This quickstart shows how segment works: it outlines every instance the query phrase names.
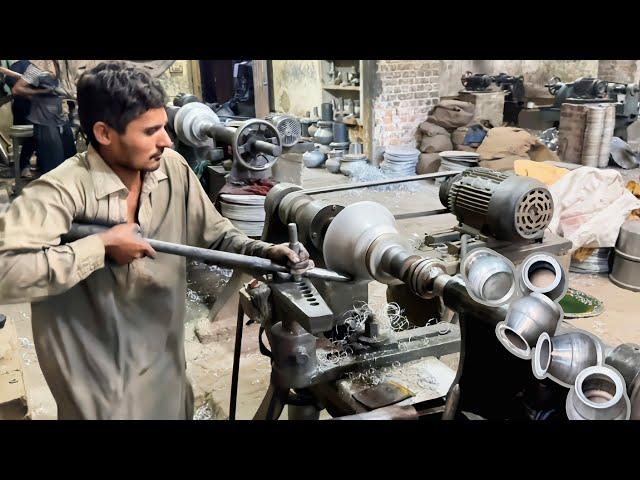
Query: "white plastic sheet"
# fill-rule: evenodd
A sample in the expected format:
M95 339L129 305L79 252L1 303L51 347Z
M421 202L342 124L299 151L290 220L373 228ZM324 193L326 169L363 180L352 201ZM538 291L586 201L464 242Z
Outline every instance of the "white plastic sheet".
M625 182L618 171L587 167L581 167L567 174L549 188L554 200L554 215L548 229L573 243L572 251L582 247L594 248L607 247L614 247L621 227L631 211L640 207L640 200L625 188Z

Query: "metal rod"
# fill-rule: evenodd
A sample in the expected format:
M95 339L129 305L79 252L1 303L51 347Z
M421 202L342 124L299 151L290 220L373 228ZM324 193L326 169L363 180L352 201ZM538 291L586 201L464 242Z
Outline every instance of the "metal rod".
M298 237L297 226L295 223L289 223L288 228L289 248L297 254L299 254L300 250L300 245L298 241ZM299 274L294 274L293 277L294 281L300 281L301 278Z
M419 416L418 413L414 407L410 405L404 406L391 405L391 406L382 407L371 411L333 418L329 420L342 420L346 421L353 420L418 420Z
M206 134L217 141L221 141L228 144L232 144L233 140L235 129L230 127L226 127L222 125L209 125L206 131Z
M380 181L375 181L333 186L322 187L311 189L301 190L300 193L304 193L310 195L326 193L370 187L384 185L410 182L422 180L451 177L459 174L461 172L436 172L425 174L391 179Z
M253 145L256 151L267 154L267 155L276 156L280 155L282 152L282 148L280 145L276 145L265 141L260 140L256 140Z
M236 416L236 408L240 358L242 341L244 313L241 302L238 305L238 306L234 353L233 359L232 376L229 413L229 420L235 420Z
M427 211L398 214L394 215L394 218L397 220L408 219L422 217L439 215L443 214L452 213L448 209L444 208L445 209L439 209Z
M212 263L225 267L245 269L250 271L275 272L283 274L289 274L289 269L285 266L276 264L269 260L264 258L214 250L156 240L147 238L143 238L158 252L193 258ZM105 231L110 227L98 225L73 223L68 234L63 238L67 242ZM332 271L319 268L314 268L303 273L304 276L332 281L349 282L351 278Z

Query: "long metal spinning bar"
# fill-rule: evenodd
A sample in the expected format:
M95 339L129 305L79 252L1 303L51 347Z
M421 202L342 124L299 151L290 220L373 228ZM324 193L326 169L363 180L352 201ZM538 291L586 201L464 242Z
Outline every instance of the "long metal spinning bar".
M430 179L451 177L459 174L461 172L437 172L425 174L391 179L387 180L366 182L357 183L333 186L321 187L301 190L300 193L311 195L340 191L364 188L392 184L403 183Z
M449 209L444 208L442 209L438 209L426 211L418 212L413 212L393 215L396 220L408 219L412 218L432 216L444 214L451 213Z
M274 263L270 260L264 258L214 250L156 240L147 238L143 238L158 252L193 258L227 267L244 269L252 271L273 272L289 274L289 268ZM73 223L69 232L63 239L68 242L104 231L110 227L98 225ZM301 275L331 281L348 282L352 279L333 271L320 268L312 268Z

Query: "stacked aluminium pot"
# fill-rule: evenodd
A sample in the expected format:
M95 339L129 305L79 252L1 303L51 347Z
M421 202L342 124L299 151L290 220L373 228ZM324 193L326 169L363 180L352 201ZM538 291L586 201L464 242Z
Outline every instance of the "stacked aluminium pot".
M563 311L558 302L564 297L567 289L566 272L553 256L545 253L535 253L526 258L517 271L508 259L488 249L477 248L470 253L462 260L461 272L470 295L477 301L491 306L508 305L506 319L496 325L496 335L500 343L511 353L519 358L531 361L534 376L540 380L548 379L570 390L566 400L566 416L572 420L628 420L633 411L626 382L621 373L613 366L605 361L605 347L598 338L588 332L576 329L561 333L559 327L563 318Z

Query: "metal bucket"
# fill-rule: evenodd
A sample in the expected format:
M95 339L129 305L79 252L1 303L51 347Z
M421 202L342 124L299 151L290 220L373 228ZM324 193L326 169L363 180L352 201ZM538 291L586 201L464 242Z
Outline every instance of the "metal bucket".
M616 246L614 250L615 254L611 273L609 275L610 280L619 287L634 291L640 291L640 221L636 220L631 220L625 222L621 227Z

